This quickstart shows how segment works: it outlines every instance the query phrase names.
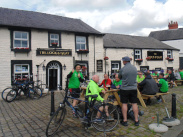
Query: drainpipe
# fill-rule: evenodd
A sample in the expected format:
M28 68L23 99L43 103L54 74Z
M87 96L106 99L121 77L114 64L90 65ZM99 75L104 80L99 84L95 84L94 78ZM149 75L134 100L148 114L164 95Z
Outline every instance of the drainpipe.
M105 61L105 75L106 73L106 59ZM106 56L106 47L105 49L105 58Z
M94 36L94 75L95 73L95 34Z

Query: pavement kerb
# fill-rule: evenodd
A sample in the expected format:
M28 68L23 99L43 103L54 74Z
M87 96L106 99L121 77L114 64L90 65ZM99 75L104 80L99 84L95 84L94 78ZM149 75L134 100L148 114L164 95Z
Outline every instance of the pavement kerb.
M183 116L180 121L180 125L172 127L173 128L169 128L169 130L161 136L164 137L177 137L183 130Z

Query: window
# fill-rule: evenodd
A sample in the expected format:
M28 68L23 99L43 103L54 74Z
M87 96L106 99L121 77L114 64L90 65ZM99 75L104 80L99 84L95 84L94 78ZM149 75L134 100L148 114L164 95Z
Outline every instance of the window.
M56 46L59 46L59 34L50 34L50 46L52 46L52 43L57 43L58 45Z
M115 73L119 73L119 71L121 68L121 61L111 61L111 74L114 75Z
M18 31L14 31L13 36L13 47L16 48L28 48L29 46L29 33L28 32Z
M103 70L103 61L101 60L97 60L97 72L102 72Z
M76 61L76 64L80 64L81 66L81 70L84 78L88 80L89 78L89 71L88 67L89 69L88 62L89 61Z
M14 79L17 80L27 80L25 79L29 78L30 74L29 73L29 65L27 64L15 64L14 67Z
M137 59L141 59L141 50L135 50L135 54L134 52L135 56L135 61Z
M84 36L76 36L76 51L83 50L87 50L87 44L86 37Z
M171 50L167 50L167 57L172 58L172 51Z

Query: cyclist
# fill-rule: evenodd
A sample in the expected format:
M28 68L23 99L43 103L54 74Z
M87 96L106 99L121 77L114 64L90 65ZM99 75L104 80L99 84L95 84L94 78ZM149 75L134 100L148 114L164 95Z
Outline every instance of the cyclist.
M70 91L72 97L77 98L81 97L80 96L80 87L79 89L80 85L81 84L79 83L84 81L82 73L80 72L81 68L82 67L78 64L76 64L74 68L67 76L67 78L71 78L69 79L69 83L68 87ZM78 100L74 99L73 102L73 107L74 107L78 104ZM75 116L75 112L73 110L73 116Z
M98 103L94 104L98 106L101 105L104 100L100 95L99 93L103 92L101 93L105 94L107 92L102 88L99 87L97 83L99 82L99 77L98 75L94 75L92 78L92 80L90 80L90 82L87 87L86 92L86 96L89 95L93 95L97 94L98 96L99 97L95 98L97 102ZM107 116L107 120L115 120L109 115L108 110L108 106L105 106L105 111ZM100 119L101 115L100 111L99 113L98 111L96 119ZM102 112L103 111L103 107L102 106L98 109ZM91 101L91 98L89 98L89 101Z

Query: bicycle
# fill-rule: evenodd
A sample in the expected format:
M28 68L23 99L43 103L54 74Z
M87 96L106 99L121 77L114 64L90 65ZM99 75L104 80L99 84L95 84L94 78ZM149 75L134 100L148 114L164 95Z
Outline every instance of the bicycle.
M88 128L91 124L96 130L104 132L109 131L110 131L115 128L119 121L119 114L116 106L113 106L113 105L109 103L105 103L105 102L100 105L95 106L95 97L96 99L98 95L91 95L85 96L85 100L81 100L77 98L75 98L68 96L68 88L65 89L65 94L63 102L60 103L58 108L54 114L53 114L48 123L46 130L46 136L51 136L55 135L58 130L61 126L65 117L66 111L66 105L70 107L75 113L76 116L79 117L85 128L88 129ZM71 99L76 99L85 103L85 112L83 115L83 112L77 107L73 107L69 101L68 102L69 97ZM107 118L106 111L101 111L98 109L102 106L104 110L106 105L107 107L108 105L108 111L109 115L113 117L113 119L112 121L108 121ZM100 114L100 118L97 118L97 114L99 113ZM88 101L88 100L90 96L92 101Z
M42 96L42 90L40 88L36 87L34 87L34 83L29 81L24 81L24 83L20 83L16 81L14 81L14 85L16 85L12 88L7 88L3 91L2 95L4 99L4 96L5 95L3 95L7 89L9 91L6 96L6 99L5 100L8 102L12 102L15 98L19 96L20 97L23 93L24 95L24 96L32 98L32 99L39 98Z
M48 95L49 93L49 88L47 84L43 84L41 80L37 80L39 81L34 81L34 85L36 85L36 87L40 88L42 91L42 97ZM48 90L45 90L46 89Z

